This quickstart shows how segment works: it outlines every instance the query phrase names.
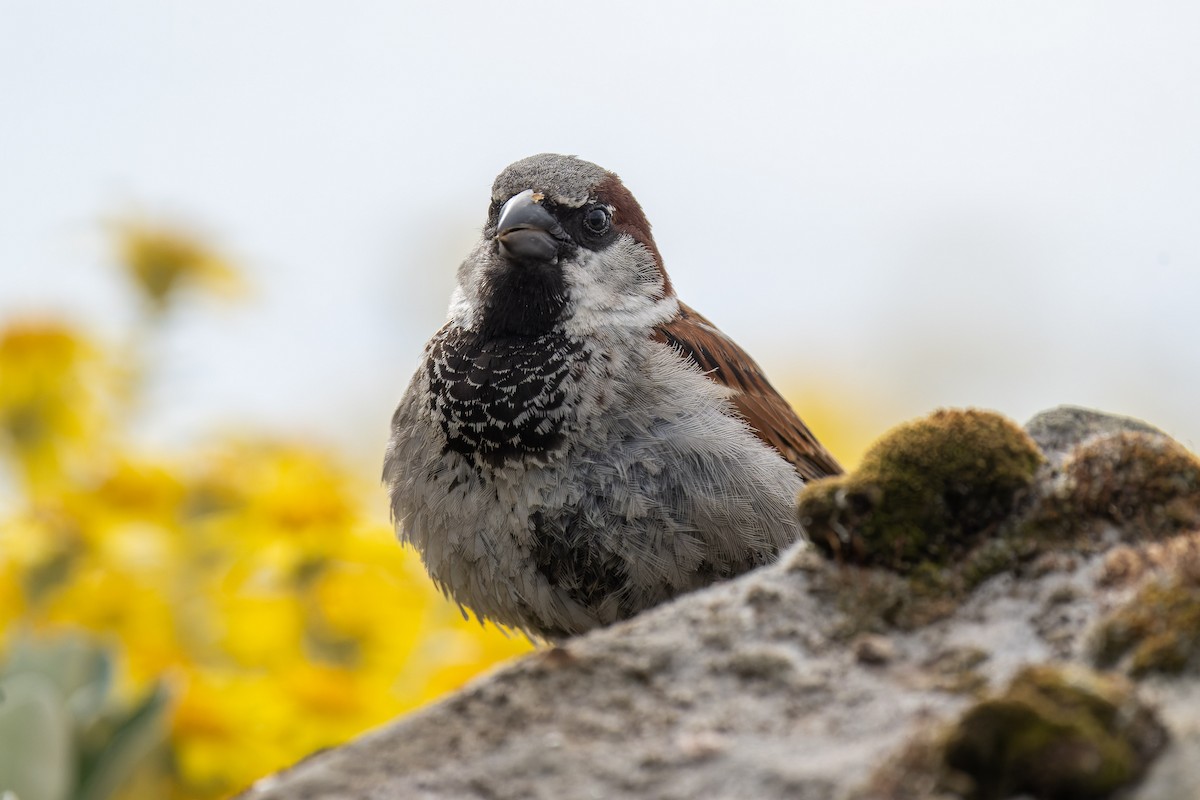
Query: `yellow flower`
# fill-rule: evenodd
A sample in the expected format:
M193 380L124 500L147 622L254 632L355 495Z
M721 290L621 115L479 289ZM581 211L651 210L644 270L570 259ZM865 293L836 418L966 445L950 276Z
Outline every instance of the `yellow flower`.
M14 563L0 556L0 631L7 631L18 623L27 612L25 599L21 584L24 576ZM0 549L4 546L0 537Z
M193 485L192 512L200 523L222 529L242 528L241 535L254 537L246 549L254 549L272 542L287 542L301 559L320 559L337 547L344 531L356 524L357 500L350 490L345 472L327 456L301 446L262 441L246 441L224 446L203 460ZM215 536L228 535L215 530Z
M119 642L124 645L124 661L132 683L144 686L162 671L180 662L185 645L178 636L183 630L177 620L177 609L172 605L173 597L156 582L147 580L145 575L121 569L86 556L82 563L73 567L69 581L49 596L31 619L35 629L45 631L83 629L91 631L105 642Z
M218 644L222 653L239 665L248 668L281 668L303 657L304 633L303 611L289 586L274 577L267 577L262 586L254 587L253 575L250 580L225 579L216 595L207 600L213 604L219 633Z
M43 600L70 578L72 570L86 550L86 544L75 521L59 507L47 503L27 509L0 522L0 572L10 570L13 577L7 588L16 599L17 606L25 609L26 615L35 615Z
M72 455L77 456L105 432L107 425L104 389L113 389L112 374L98 351L78 332L61 323L30 320L11 324L0 332L0 451L6 450L13 458L32 492L41 493L46 487L62 478Z
M495 662L530 649L528 641L470 621L431 584L414 552L400 546L382 515L385 503L380 490L319 449L287 441L219 441L211 450L185 451L171 460L151 460L136 452L114 411L124 400L113 365L120 359L64 325L25 323L0 331L0 453L8 453L26 479L16 509L0 509L0 634L81 629L119 650L118 693L133 698L164 677L174 690L172 799L207 800L227 795L319 748L335 745L458 686ZM148 298L162 305L185 277L203 255L138 234L127 241L130 270L138 263ZM176 275L153 273L155 259L175 262Z
M173 753L182 797L221 797L245 787L259 777L289 764L299 756L288 745L285 733L300 721L278 677L267 673L251 673L219 667L188 667L176 676L183 687L172 720Z
M99 476L92 493L95 504L111 516L169 527L178 525L187 487L170 465L135 459L125 455L116 457Z
M245 289L239 274L231 263L192 235L176 228L142 222L125 221L114 225L119 258L143 296L155 309L164 310L180 288L193 287L221 296L235 296Z
M284 532L299 534L316 529L325 531L344 529L353 521L354 513L343 473L335 468L329 460L317 454L296 448L275 448L260 462L255 487L255 504L264 521Z
M310 715L318 715L326 718L326 722L354 718L370 706L371 699L362 693L362 676L349 668L325 664L301 663L285 677L284 685L295 701Z

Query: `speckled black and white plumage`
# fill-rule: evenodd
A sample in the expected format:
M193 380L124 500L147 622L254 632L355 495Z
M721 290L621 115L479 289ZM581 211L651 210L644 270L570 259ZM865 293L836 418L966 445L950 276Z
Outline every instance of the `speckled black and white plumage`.
M440 423L448 451L459 453L482 469L486 466L500 468L510 462L534 458L561 447L572 411L568 384L580 361L587 357L580 342L553 331L526 337L489 337L448 323L429 344L426 366L433 417Z
M833 461L737 346L675 298L641 209L615 175L575 157L542 155L515 163L498 176L481 241L460 267L447 323L427 345L425 356L395 413L383 472L401 537L416 547L433 579L455 600L481 617L540 637L560 638L619 620L679 594L766 563L802 535L793 508L802 477L838 471ZM513 226L498 232L501 209L519 204L545 221L534 236L555 236L553 257L531 257L533 251L499 246ZM584 215L605 209L611 224L594 230ZM740 389L725 380L727 373L741 379Z

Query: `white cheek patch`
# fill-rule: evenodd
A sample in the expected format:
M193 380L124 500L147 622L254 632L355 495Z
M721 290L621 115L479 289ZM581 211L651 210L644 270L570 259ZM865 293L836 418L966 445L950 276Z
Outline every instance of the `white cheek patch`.
M455 287L452 293L447 317L448 321L453 321L466 328L474 327L473 323L476 315L475 310L476 305L469 300L462 287Z
M487 278L486 273L490 262L486 255L486 250L493 245L485 235L459 267L457 274L457 284L452 294L447 318L467 328L476 328L482 308L482 296Z
M673 317L679 307L675 298L666 298L663 277L651 252L629 236L622 236L600 253L581 250L579 259L563 262L564 277L568 288L569 302L564 316L567 332L584 335L603 327L638 328L652 327Z

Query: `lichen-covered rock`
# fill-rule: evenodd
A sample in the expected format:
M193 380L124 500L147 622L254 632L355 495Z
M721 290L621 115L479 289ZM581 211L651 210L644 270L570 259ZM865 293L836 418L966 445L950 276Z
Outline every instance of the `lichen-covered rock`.
M1104 798L1139 778L1166 741L1165 731L1151 710L1139 701L1132 685L1118 676L1098 674L1074 665L1028 667L1018 674L1003 694L980 702L966 711L952 729L944 746L945 765L964 774L969 780L962 788L971 800L998 800L1025 792L1040 800L1088 800Z
M1063 405L1037 414L1026 423L1025 429L1051 463L1056 465L1069 453L1083 443L1093 438L1124 432L1135 432L1165 436L1163 432L1142 420L1100 412L1092 409Z
M248 800L418 798L422 800L593 797L669 800L703 797L773 800L980 800L1020 792L1023 799L1196 800L1200 777L1200 667L1195 661L1193 587L1200 586L1200 530L1188 530L1190 458L1177 447L1118 438L1140 424L1091 412L1059 409L1036 436L1051 458L1047 466L1012 424L982 412L946 412L910 424L881 442L855 480L817 484L806 508L835 536L841 559L827 558L833 548L796 547L771 565L515 662L436 704L264 781L247 793ZM853 489L868 495L853 509ZM1098 658L1115 672L1095 673Z
M799 514L813 543L821 550L847 562L879 565L906 571L924 562L943 563L962 555L1012 513L1019 499L1029 489L1044 459L1033 440L1014 423L995 413L976 410L942 410L922 419L899 426L872 447L855 473L812 482L799 494Z
M1141 779L1169 739L1154 709L1140 698L1134 685L1120 676L1101 674L1077 665L1058 663L1021 668L1004 691L977 700L948 725L921 728L852 795L853 800L1001 800L1018 797L1039 800L1101 800Z
M1061 464L1061 479L1055 491L1055 499L1062 507L1061 513L1079 522L1097 519L1119 524L1141 535L1162 535L1200 526L1200 460L1176 442L1159 434L1125 431L1089 440L1074 450Z
M1169 577L1148 580L1133 598L1108 615L1098 627L1093 637L1092 646L1096 662L1102 666L1122 666L1135 676L1156 673L1200 672L1200 564L1194 549L1185 551L1190 555L1174 564Z
M1106 586L1130 586L1148 575L1175 575L1200 584L1200 530L1167 538L1123 544L1112 547L1105 553L1098 582Z

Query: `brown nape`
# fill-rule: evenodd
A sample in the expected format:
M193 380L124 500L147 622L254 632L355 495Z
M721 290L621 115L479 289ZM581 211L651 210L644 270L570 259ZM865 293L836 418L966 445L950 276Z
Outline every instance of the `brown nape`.
M664 267L662 258L651 232L651 226L637 200L616 175L610 173L608 177L596 186L597 201L613 207L613 228L619 232L628 234L652 252L663 278L664 296L672 296L673 290L670 279Z

